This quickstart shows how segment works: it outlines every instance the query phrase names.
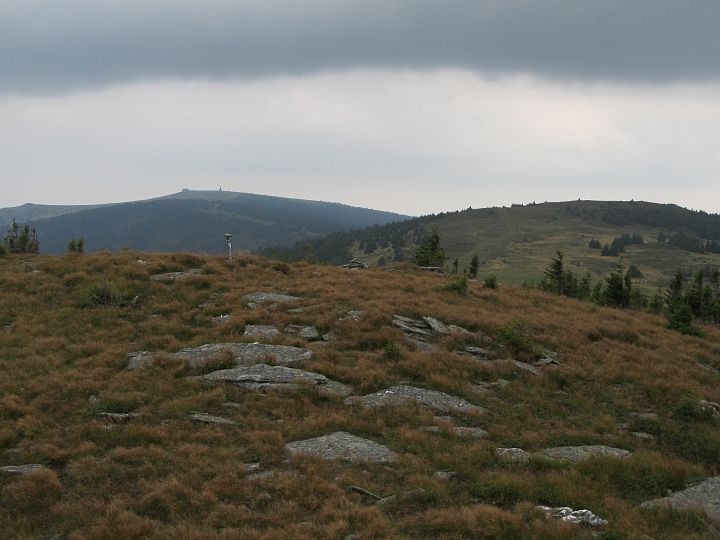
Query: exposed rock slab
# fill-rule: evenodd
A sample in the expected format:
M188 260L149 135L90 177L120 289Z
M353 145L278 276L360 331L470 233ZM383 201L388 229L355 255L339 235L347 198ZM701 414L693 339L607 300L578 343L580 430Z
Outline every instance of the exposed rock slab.
M538 507L546 512L546 516L580 525L589 526L600 526L607 525L608 521L600 518L589 510L574 510L569 507L560 507L556 508L541 506Z
M392 324L400 328L405 332L417 334L425 336L432 336L431 332L415 326L400 319L396 317L393 319Z
M152 353L149 351L138 351L136 352L132 352L127 355L128 360L126 368L131 370L140 368L148 366L152 363Z
M499 379L495 382L479 382L471 387L474 392L479 393L483 393L488 391L494 388L503 387L510 385L508 381L503 379Z
M573 462L577 462L589 459L596 456L614 457L621 458L629 457L632 453L622 449L610 447L602 445L584 445L580 446L568 446L547 448L542 451L546 456L555 459L566 459Z
M225 350L231 351L237 365L251 365L262 362L269 357L273 358L278 365L288 365L312 359L312 351L302 348L289 346L254 343L217 343L215 344L208 344L198 347L184 349L169 355L186 361L190 367L196 367L202 365L209 360L220 357ZM144 352L142 353L131 353L142 356L131 358L127 365L128 369L136 369L153 363L151 353Z
M289 302L299 300L301 298L293 296L274 293L260 292L255 292L243 296L243 299L249 302L260 304L264 303L281 302Z
M460 398L454 397L442 392L424 389L405 385L399 385L359 398L366 406L373 408L389 404L400 404L414 401L420 404L445 413L450 412L477 413L485 412L482 408L474 405ZM349 398L344 402L351 405L355 398Z
M238 423L234 421L220 417L215 416L205 413L192 413L190 416L191 419L202 423L216 424L231 425L238 425Z
M658 420L658 415L655 413L644 413L632 412L631 411L630 416L635 418L647 420Z
M642 503L642 507L652 507L668 505L677 510L682 510L694 508L702 509L710 519L720 523L720 476L716 476L708 479L699 484L677 492L667 497L649 501Z
M289 454L308 454L330 460L342 459L353 461L359 461L363 460L383 462L391 462L397 460L397 455L385 446L370 440L359 437L343 431L339 431L316 438L288 443L285 446L285 451Z
M268 337L278 335L280 332L276 327L268 325L246 325L244 331L244 335L249 336L255 335L259 335Z
M248 390L265 392L269 389L290 390L296 390L303 384L315 386L321 394L345 397L352 392L352 388L339 382L333 381L321 374L282 366L272 366L265 364L258 364L250 366L246 366L216 371L203 376L204 380L211 382L224 382Z
M368 269L369 267L368 265L356 259L353 259L347 263L340 266L340 267L350 269Z
M184 272L173 272L158 274L150 276L150 281L175 281L183 279L188 277L195 276L201 274L201 269L192 269Z
M0 473L8 475L22 475L31 473L36 472L42 469L44 465L38 464L25 464L27 465L10 466L6 466L0 467Z

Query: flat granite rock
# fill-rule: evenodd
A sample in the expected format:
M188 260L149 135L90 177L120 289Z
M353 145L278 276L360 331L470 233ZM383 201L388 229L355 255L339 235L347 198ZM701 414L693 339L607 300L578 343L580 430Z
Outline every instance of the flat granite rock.
M450 412L460 412L467 413L471 412L480 413L484 412L483 408L474 405L460 398L454 397L442 392L430 390L404 385L399 385L359 398L366 406L373 408L382 406L386 404L399 404L412 401L445 413ZM344 402L350 406L357 398L349 398Z
M697 485L674 493L667 497L649 501L642 503L641 506L647 508L668 505L677 510L696 508L703 510L709 518L716 522L720 522L720 476L716 476L708 479Z
M334 395L344 397L352 393L352 388L339 382L333 381L320 374L303 370L279 366L272 366L265 364L257 364L250 366L246 366L216 371L203 376L204 380L211 382L224 382L248 390L265 392L269 389L296 390L303 384L314 385L320 394L327 395Z
M625 458L631 456L631 452L622 449L599 445L585 445L583 446L568 446L549 448L544 449L543 452L546 456L555 459L566 459L573 462L577 462L589 459L596 456Z
M225 350L231 350L237 365L252 365L264 360L268 357L273 357L278 365L288 365L312 359L312 351L302 348L289 346L254 343L217 343L215 344L207 344L199 347L187 348L169 355L186 361L190 367L197 367L202 365L208 360L220 357ZM127 369L135 369L152 364L152 354L144 351L140 353L134 353L127 365Z
M385 446L343 431L339 431L316 438L288 443L285 446L285 452L291 455L307 454L329 460L342 459L352 461L358 461L362 460L384 462L391 462L397 460L397 455Z
M507 459L515 461L526 462L532 457L531 453L515 447L510 448L497 448L496 453L499 457L503 459Z
M36 472L42 469L44 465L38 464L25 464L27 465L12 466L8 466L0 467L0 473L11 475L22 475L31 473Z
M243 299L249 302L255 303L282 302L287 302L299 300L301 298L293 296L274 293L259 292L255 292L243 296Z

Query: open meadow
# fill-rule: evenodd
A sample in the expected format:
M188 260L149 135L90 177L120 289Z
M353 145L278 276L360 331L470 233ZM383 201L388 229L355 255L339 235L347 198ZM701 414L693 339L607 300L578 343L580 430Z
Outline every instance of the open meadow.
M354 270L240 255L230 264L222 256L102 251L89 255L12 255L0 259L0 466L40 465L25 474L0 474L0 537L11 539L350 539L419 538L555 539L560 538L653 539L718 538L720 527L699 511L639 506L720 473L720 416L708 403L720 403L720 329L705 325L706 338L687 336L666 328L666 319L647 313L607 308L501 282L497 290L472 282L466 295L440 288L454 279L401 263L385 268ZM349 387L350 399L302 381L280 388L217 382L207 375L240 363L229 345L196 362L174 352L215 343L285 345L313 352L292 365ZM285 445L342 431L385 446L393 457L383 460L326 459ZM370 406L359 398L399 385L442 392L472 405L440 412L413 400ZM556 459L547 448L597 444L630 452L622 457L595 455L583 460ZM608 524L584 526L547 517L538 505L590 510ZM428 316L450 331L433 331L412 322L403 323L426 333L404 329L395 315L418 321ZM268 352L255 360L259 364L281 364L281 358ZM522 460L500 455L497 448L523 449ZM494 258L479 273L500 272ZM245 295L259 292L292 296L286 298ZM444 231L452 253L453 231Z

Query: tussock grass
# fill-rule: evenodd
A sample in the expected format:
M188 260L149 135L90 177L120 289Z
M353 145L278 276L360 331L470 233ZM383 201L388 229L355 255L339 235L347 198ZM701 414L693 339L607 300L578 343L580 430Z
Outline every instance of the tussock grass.
M47 468L23 477L0 477L0 529L6 538L341 538L353 532L364 538L590 538L590 530L546 520L536 504L587 508L611 522L603 533L607 539L646 534L654 538L708 538L706 518L696 513L644 510L638 504L720 471L720 429L713 416L696 404L701 399L720 402L718 377L697 363L720 366L720 331L706 327L706 338L678 335L652 314L598 308L570 299L500 284L494 289L467 282L467 294L441 289L452 280L399 263L398 272L346 270L307 264L286 264L241 254L230 266L221 257L126 252L52 257L25 254L0 260L0 465L40 462ZM297 336L282 333L267 342L312 348L315 358L303 367L354 387L354 395L362 395L404 382L450 393L485 408L485 415L453 415L451 424L433 419L436 413L413 404L375 409L344 405L341 398L323 397L312 387L295 392L250 393L233 387L212 385L191 378L233 364L229 350L194 370L166 353L211 342L256 341L242 334L246 324L313 325L337 338L329 342L305 344ZM282 446L287 442L344 430L387 445L399 455L398 461L387 464L324 461L305 456L286 461ZM533 457L528 463L499 460L496 447L521 447L532 452L554 445L607 444L634 452L628 460L596 459L577 464ZM499 341L503 347L478 338L452 335L437 340L438 349L424 354L391 325L393 313L416 318L431 316ZM451 352L472 345L489 349L489 358L534 361L540 350L558 350L563 366L546 366L542 378L520 370L510 362L483 364ZM247 309L241 296L258 290L300 296L299 302ZM416 497L400 498L382 509L347 488L353 484L383 496L425 489ZM127 372L127 353L152 350L156 361L149 368ZM237 425L203 425L188 418L192 411L200 411L237 421ZM149 276L200 268L202 274L171 283L150 282ZM458 438L450 429L452 426L479 426L491 433L489 439ZM97 413L138 412L131 424L110 424ZM511 384L479 394L472 390L472 384L506 379ZM258 462L273 477L250 480L244 464ZM117 301L80 301L94 289L99 298L122 299ZM456 471L451 481L432 478L436 471ZM657 412L658 420L636 418L631 412ZM655 437L642 441L630 433L639 430ZM227 323L210 321L219 315L232 315ZM421 431L422 426L440 425L440 432ZM121 292L102 296L100 288ZM361 311L359 320L346 314Z

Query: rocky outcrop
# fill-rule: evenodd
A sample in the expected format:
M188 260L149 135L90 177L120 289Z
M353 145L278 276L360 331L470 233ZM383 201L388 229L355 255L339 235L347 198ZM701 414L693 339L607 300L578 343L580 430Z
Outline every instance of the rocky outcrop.
M356 259L353 259L347 263L340 266L340 267L348 269L368 269L369 267L368 265Z
M385 446L370 440L359 437L343 431L339 431L316 438L292 442L285 445L285 452L290 455L307 454L329 460L335 460L340 459L354 461L367 461L390 462L397 460L397 455Z
M344 403L351 404L359 399L365 406L373 408L389 404L401 404L413 401L425 406L441 412L481 413L485 410L460 398L454 397L442 392L430 390L404 385L400 385L358 398L348 398Z
M314 386L320 394L345 397L351 393L352 388L339 382L333 381L318 373L280 366L272 366L265 364L257 364L252 366L247 366L216 371L202 377L205 381L227 383L247 390L265 392L270 389L285 390L297 390L302 384Z
M592 512L588 510L574 510L569 507L560 507L556 508L541 506L537 507L546 512L547 517L578 524L578 525L591 526L600 526L607 525L608 521L600 518Z
M674 493L667 497L653 500L642 503L641 507L650 508L665 505L677 510L682 510L696 508L703 510L709 518L716 522L720 523L720 476L707 479L699 484Z
M169 355L187 362L190 367L197 367L203 365L209 360L220 358L224 352L230 350L237 365L253 365L267 360L271 360L280 365L288 365L312 359L312 351L303 348L280 345L253 343L217 343L204 345L199 347L187 348ZM139 353L134 353L127 365L127 369L135 369L152 364L152 355L146 351Z

